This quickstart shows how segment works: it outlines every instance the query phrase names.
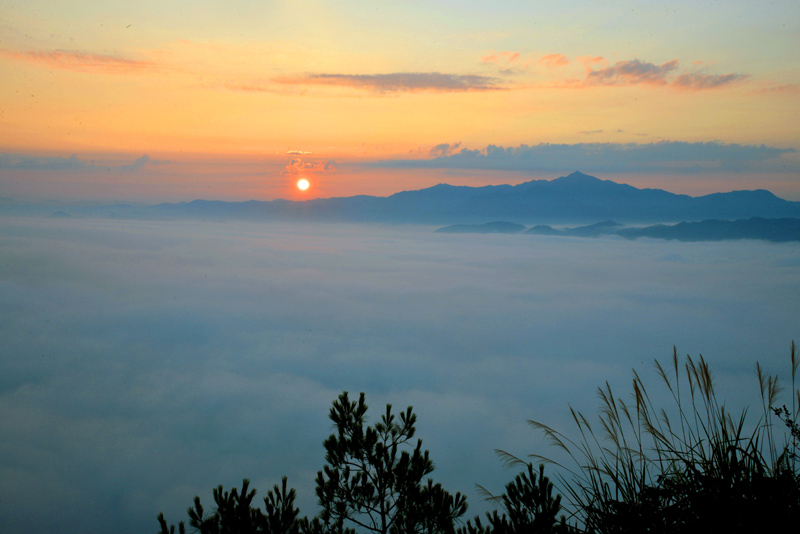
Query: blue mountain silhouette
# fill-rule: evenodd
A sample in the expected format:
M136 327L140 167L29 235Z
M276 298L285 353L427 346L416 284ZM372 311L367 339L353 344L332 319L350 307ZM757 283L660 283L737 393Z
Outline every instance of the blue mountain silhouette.
M288 200L229 202L204 200L148 206L66 206L49 207L51 213L57 209L72 215L84 214L109 216L168 219L179 218L324 221L329 222L374 222L430 224L479 224L501 220L524 224L590 223L600 220L613 220L624 224L643 223L761 218L800 217L800 203L784 200L765 190L736 191L695 197L672 193L658 189L643 189L575 172L569 175L550 180L535 180L515 185L502 185L475 187L440 184L425 189L400 192L387 197L361 196L293 201ZM2 204L3 212L19 212L23 209L12 201Z

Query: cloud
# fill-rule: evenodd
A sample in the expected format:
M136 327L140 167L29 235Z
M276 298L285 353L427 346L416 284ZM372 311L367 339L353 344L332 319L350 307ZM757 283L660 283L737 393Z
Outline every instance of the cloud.
M506 147L491 145L482 150L462 148L458 153L452 150L427 160L393 160L378 162L376 166L416 168L450 168L529 171L547 171L562 172L566 169L586 169L590 172L624 172L643 171L698 172L721 171L742 172L756 169L769 170L771 164L778 164L781 155L795 153L795 149L755 145L728 144L715 142L695 142L662 141L650 143L593 143L520 145L516 147ZM584 131L586 135L598 131ZM780 165L780 170L785 171L785 167Z
M498 66L500 73L504 75L514 75L519 74L529 69L534 65L542 65L548 68L557 68L566 66L570 63L569 59L563 54L556 53L552 54L547 54L535 61L529 59L522 64L519 60L521 59L521 54L517 52L501 51L503 52L494 53L481 57L481 62L487 64L492 64Z
M710 74L699 71L676 74L680 62L676 58L660 65L636 59L628 61L620 61L611 66L594 70L591 65L604 62L604 58L599 57L580 58L588 70L586 76L582 81L562 84L567 87L608 86L625 86L638 85L667 86L682 90L693 91L716 89L737 85L752 77L746 74ZM700 64L695 62L696 67Z
M229 90L234 91L257 93L266 92L274 93L279 92L275 85L263 80L256 80L248 82L226 82L213 85L212 86Z
M163 163L159 161L154 161L150 159L148 155L143 155L130 164L124 165L117 167L119 170L132 171L137 171L148 165Z
M59 171L82 170L94 167L81 160L74 154L66 158L62 157L36 157L12 154L0 154L0 169L37 170L50 170Z
M52 68L84 72L115 74L127 73L152 68L155 64L149 61L136 60L120 56L97 54L78 51L59 50L47 51L22 51L0 50L0 54L13 59L46 66Z
M461 143L460 142L452 145L446 143L437 145L430 150L429 155L436 157L444 157L448 156L453 153L456 149L460 147Z
M676 88L695 91L697 90L714 89L730 85L734 85L750 78L750 75L736 74L714 75L699 73L687 73L679 76L673 81L671 85Z
M479 75L466 75L448 74L436 72L424 73L407 73L398 73L363 75L341 74L316 74L293 78L277 78L272 81L283 84L341 86L367 90L376 93L429 92L459 92L500 90L505 88L501 86L502 80L496 78Z
M588 68L596 64L608 64L608 61L604 57L600 56L579 56L577 59L578 61Z
M162 510L170 521L186 520L186 509L196 494L209 506L212 487L237 485L247 476L261 496L287 474L303 516L317 513L313 479L324 464L323 440L332 432L327 410L340 391L365 392L373 422L387 402L400 409L412 404L418 416L417 433L437 466L432 476L449 490L468 494L471 516L491 507L475 492L475 483L498 493L513 476L493 455L497 447L518 455L554 453L525 423L532 418L568 432L569 406L594 415L596 388L608 380L615 392L627 396L633 366L649 385L658 381L651 362L668 360L675 344L679 353L702 354L711 365L720 394L735 405L759 397L752 370L757 353L770 373L786 370L788 344L797 334L797 247L751 242L689 244L672 242L649 243L607 239L577 241L520 235L455 237L424 229L388 226L249 224L11 218L0 223L0 338L4 339L0 373L0 488L4 534L39 532L62 534L85 531L88 517L94 531L130 534L157 530L156 514Z
M336 172L333 162L320 160L316 161L304 161L298 158L291 158L281 173L283 175L294 175L314 173L331 173Z
M536 63L542 64L550 68L564 67L570 63L568 59L565 55L561 54L549 54L540 58Z
M79 158L74 154L66 158L62 157L42 157L12 154L0 154L0 169L17 170L62 171L89 171L104 170L137 171L149 165L157 165L169 162L162 160L154 160L145 154L128 164L101 164L93 162L87 162Z
M481 61L484 63L490 63L499 64L497 63L507 64L512 63L516 61L520 58L520 53L516 52L502 51L498 53L493 53L486 56L481 57Z
M678 60L672 60L661 65L641 61L635 59L630 61L619 61L612 66L597 70L588 70L585 81L585 85L634 85L638 84L661 85L668 85L667 76L678 67Z
M785 94L794 95L800 93L800 86L793 84L785 84L779 85L771 84L756 91L757 93L768 94Z

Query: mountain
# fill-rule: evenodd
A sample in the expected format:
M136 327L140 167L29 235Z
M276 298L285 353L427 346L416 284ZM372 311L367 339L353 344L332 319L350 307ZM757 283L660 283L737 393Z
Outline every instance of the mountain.
M629 222L679 221L688 220L746 218L755 216L766 217L800 217L800 203L783 200L764 190L719 193L698 197L680 195L657 189L639 189L632 186L589 176L579 172L550 181L541 180L524 183L509 190L500 190L488 195L476 195L465 204L465 214L480 214L488 218L551 223L588 221L612 218Z
M696 222L682 222L675 225L657 225L640 228L626 228L618 230L616 234L632 239L644 237L684 241L713 241L747 239L755 239L779 242L800 241L800 219L794 218L766 219L758 217L754 217L746 220L707 220Z
M539 235L560 235L563 233L559 230L557 230L548 225L540 224L534 226L526 231L524 232L528 234Z
M199 200L178 208L169 208L171 212L183 211L188 215L213 217L237 213L248 218L357 222L419 223L424 224L480 224L490 221L502 220L531 224L539 223L554 224L590 222L612 219L627 223L672 222L711 219L743 219L753 217L800 217L800 203L783 200L764 190L728 192L696 197L676 194L656 189L641 189L577 172L552 180L535 180L516 185L505 185L474 187L441 184L421 190L400 192L387 197L358 196L341 198L318 199L302 202L280 200L271 202L229 203L229 207L201 204Z
M0 213L52 213L57 210L73 216L105 216L156 219L190 218L203 219L287 220L300 221L408 223L425 224L482 224L489 221L512 220L518 223L541 224L588 223L594 221L612 219L626 223L646 223L730 219L800 217L800 203L781 199L766 190L738 191L695 197L676 194L657 189L641 189L576 172L553 180L535 180L515 185L473 187L442 184L421 190L400 192L387 197L361 196L293 201L289 200L229 202L204 200L147 206L133 205L99 206L95 205L73 206L58 204L42 208L6 200L0 204Z
M778 242L800 242L800 218L790 218L768 219L756 217L744 220L705 220L697 222L683 222L673 225L661 224L643 227L625 227L612 221L606 221L589 225L558 230L548 225L537 225L523 232L524 226L508 222L498 221L481 225L453 225L435 230L442 233L523 233L531 235L580 237L597 237L605 235L615 235L631 239L635 239L643 237L670 240L689 241L713 241L751 239Z
M620 224L610 220L597 223L591 225L578 227L565 230L566 235L585 237L596 237L600 235L615 233L617 228L623 226Z
M596 237L600 235L615 233L617 228L623 225L609 220L607 221L595 223L587 226L583 226L561 230L557 230L548 225L537 225L525 231L525 233L537 235L562 235L584 237Z

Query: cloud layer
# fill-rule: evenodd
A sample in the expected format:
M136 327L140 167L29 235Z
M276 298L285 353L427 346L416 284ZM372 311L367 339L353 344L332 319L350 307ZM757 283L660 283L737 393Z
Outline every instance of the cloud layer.
M332 173L336 171L333 162L320 160L310 161L304 161L299 158L290 158L289 162L281 173L283 175L297 175L323 173Z
M564 67L570 63L568 59L565 55L561 54L548 54L541 57L537 62L551 68Z
M74 154L68 157L46 156L34 156L15 154L0 154L0 169L13 170L63 171L83 171L104 170L137 171L149 165L160 165L168 162L161 160L153 160L146 154L127 164L114 163L106 164L85 161L79 158Z
M503 90L502 81L497 78L479 75L466 75L435 72L420 73L416 72L400 72L383 74L313 74L301 77L293 77L281 78L273 80L278 83L304 85L324 85L348 87L367 90L375 93L422 92L455 92Z
M691 72L675 75L679 65L679 61L674 59L660 65L636 59L627 61L618 61L612 66L594 70L589 66L593 63L602 63L604 58L587 58L587 73L582 85L587 86L619 86L640 85L668 86L683 90L689 90L694 91L720 88L738 84L750 78L747 74L729 74L721 75L698 72Z
M678 66L678 60L673 60L659 66L648 62L643 62L636 59L630 61L621 61L610 67L596 70L589 70L586 77L586 84L591 85L629 85L638 84L667 85L666 79Z
M286 93L284 88L295 86L329 86L354 88L377 94L432 92L483 92L541 85L540 82L517 85L512 79L536 66L541 66L548 70L561 69L571 64L570 58L561 53L548 53L537 58L533 56L524 57L519 51L499 51L479 57L481 64L497 66L500 77L436 72L400 72L371 74L319 73L280 76L271 79L249 78L209 81L209 74L205 72L194 72L206 86L244 92L265 92L297 96L295 92ZM638 59L616 61L612 66L603 56L581 56L576 59L585 66L586 72L584 79L565 78L544 84L552 88L581 88L637 85L672 88L687 91L698 91L734 87L751 79L751 75L738 73L718 74L708 73L704 69L680 72L678 58L659 65ZM133 59L121 55L101 54L72 50L31 50L25 51L0 49L0 56L49 68L91 73L118 74L135 72L158 67L155 62Z
M457 152L448 145L439 145L431 154L437 157L424 160L397 160L378 162L378 166L395 167L483 169L529 171L550 171L561 172L565 169L589 169L593 172L608 171L614 172L651 171L686 172L730 171L740 172L767 167L783 155L794 153L793 149L756 145L729 144L713 142L690 142L662 141L651 143L593 143L520 145L516 147L506 147L491 145L482 150L463 148ZM781 165L780 170L785 171L786 167Z
M65 50L31 51L0 50L0 55L17 60L52 68L76 71L109 74L119 74L139 71L156 66L152 62L127 58L122 56L91 53L87 52Z
M498 447L519 455L554 452L524 422L534 418L568 431L568 404L593 414L595 388L607 379L618 393L626 395L632 366L652 384L651 361L670 357L674 344L680 353L703 354L712 364L722 394L735 405L758 395L752 370L756 354L769 373L788 369L788 341L798 338L798 263L794 246L759 243L685 243L506 236L451 236L420 228L93 220L5 219L0 227L0 338L4 339L0 373L0 498L5 533L98 531L128 533L154 531L159 510L173 521L181 520L195 493L209 503L211 487L237 484L249 476L262 495L285 474L298 490L302 513L315 513L314 475L324 464L322 442L332 429L326 417L330 403L342 390L365 391L374 417L388 401L398 408L413 404L419 416L418 434L438 467L432 475L449 489L468 493L473 514L489 506L473 491L476 483L498 492L514 474L502 468L492 451Z

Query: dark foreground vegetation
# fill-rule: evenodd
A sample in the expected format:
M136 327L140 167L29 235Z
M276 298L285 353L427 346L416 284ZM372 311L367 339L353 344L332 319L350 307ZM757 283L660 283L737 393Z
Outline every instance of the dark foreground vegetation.
M539 466L498 450L502 460L521 470L499 496L487 495L498 507L491 513L464 522L467 504L461 493L452 494L428 477L434 466L418 438L414 443L416 417L411 408L394 415L390 404L375 425L367 425L365 394L352 401L346 391L334 402L329 414L336 430L324 443L326 463L316 478L316 493L321 510L314 518L301 517L286 479L267 492L262 510L248 481L226 492L221 485L213 491L214 507L207 512L197 496L188 512L190 529L203 534L314 534L368 532L383 534L640 533L734 533L795 531L800 525L800 474L798 470L800 395L795 379L800 362L793 342L791 348L791 403L778 406L779 381L756 365L756 375L762 403L754 422L747 421L747 410L733 415L716 395L711 371L702 356L680 362L676 351L666 367L656 361L656 369L673 402L668 406L656 406L635 370L629 401L616 397L607 384L598 391L601 403L598 419L593 425L582 413L570 409L577 439L533 420L530 425L544 433L569 461L558 463L531 454ZM160 534L176 532L159 513ZM544 463L554 463L553 482L545 473ZM181 521L176 530L183 534L187 526Z

